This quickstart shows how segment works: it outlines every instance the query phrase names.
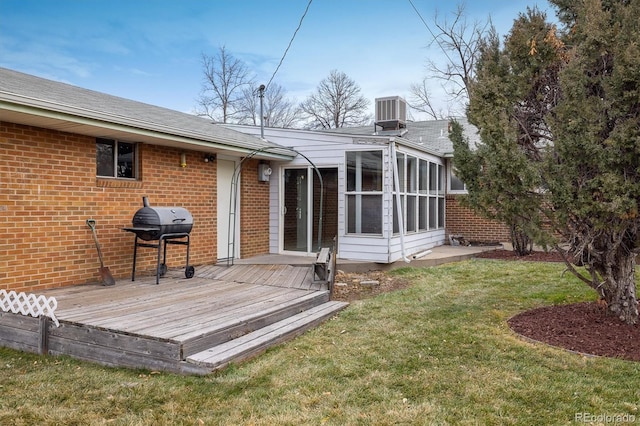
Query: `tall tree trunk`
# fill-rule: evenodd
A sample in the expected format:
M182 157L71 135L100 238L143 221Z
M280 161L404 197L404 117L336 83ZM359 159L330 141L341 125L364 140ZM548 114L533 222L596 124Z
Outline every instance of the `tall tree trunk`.
M635 273L635 254L623 249L617 249L612 257L611 261L606 262L598 269L604 281L599 286L598 290L606 302L610 312L622 321L628 324L633 324L637 323L639 315L638 308L638 302L636 298Z
M519 256L524 256L530 254L532 251L533 243L531 239L522 229L518 224L512 224L509 226L510 230L510 236L513 249L515 253Z

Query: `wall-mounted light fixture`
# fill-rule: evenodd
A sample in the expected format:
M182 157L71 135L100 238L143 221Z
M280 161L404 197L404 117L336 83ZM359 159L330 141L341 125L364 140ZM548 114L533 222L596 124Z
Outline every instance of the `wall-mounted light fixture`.
M215 161L216 157L214 154L205 154L204 156L204 160L202 160L206 163L209 163Z
M187 165L186 160L186 155L185 153L181 153L180 160L180 165L182 168L186 168Z

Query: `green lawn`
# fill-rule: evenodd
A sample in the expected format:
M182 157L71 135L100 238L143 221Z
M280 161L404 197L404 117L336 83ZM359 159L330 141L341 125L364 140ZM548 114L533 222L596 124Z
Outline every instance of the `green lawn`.
M105 368L64 358L41 357L0 348L0 425L62 424L159 425L240 424L271 425L275 424L384 425L396 424L542 425L575 423L576 415L601 421L602 416L633 416L640 422L639 363L611 359L586 357L518 339L509 329L505 321L516 313L537 306L595 299L592 291L569 275L561 264L475 260L423 269L408 268L393 272L413 281L413 287L354 303L335 318L295 340L278 347L249 362L206 377L187 377L161 373Z

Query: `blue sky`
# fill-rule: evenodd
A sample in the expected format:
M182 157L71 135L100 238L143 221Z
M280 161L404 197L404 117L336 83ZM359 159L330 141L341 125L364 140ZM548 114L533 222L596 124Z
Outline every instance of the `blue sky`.
M214 55L222 45L235 57L244 61L260 83L266 83L271 78L308 4L305 0L0 0L0 66L114 95L186 112L193 112L202 84L201 54ZM398 95L408 98L410 85L421 81L426 74L425 65L428 57L439 57L438 49L428 46L432 38L408 0L314 0L274 80L286 90L289 97L299 101L304 100L333 69L344 72L360 86L363 95L370 99ZM507 33L518 13L535 4L553 20L554 12L544 0L485 0L465 2L469 22L491 18L501 36ZM440 18L451 17L458 3L427 0L412 0L427 24L432 25L436 12Z

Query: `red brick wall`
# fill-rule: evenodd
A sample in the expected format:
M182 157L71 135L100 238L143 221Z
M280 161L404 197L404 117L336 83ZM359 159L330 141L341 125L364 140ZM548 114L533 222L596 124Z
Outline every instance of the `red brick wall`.
M469 209L461 206L455 195L446 195L446 229L447 241L450 234L461 235L468 241L481 242L506 242L510 241L509 230L503 223L486 219L480 216Z
M99 260L91 232L85 221L90 218L97 220L97 232L106 265L117 279L130 277L133 257L134 235L121 229L131 225L132 216L142 205L142 197L147 195L152 206L181 206L189 210L195 219L191 235L190 264L197 265L216 262L216 163L204 163L202 153L142 144L139 152L141 181L128 181L96 178L95 138L8 123L0 122L0 247L0 289L32 292L46 288L100 281ZM249 212L243 216L243 253L268 252L268 188L258 185L255 167L247 168L243 183L242 205ZM157 255L156 249L139 248L136 275L154 272ZM182 267L186 260L186 247L178 245L168 245L168 267ZM180 167L180 152L186 152L187 168Z
M241 204L240 227L240 257L245 258L257 255L269 253L269 182L262 182L258 181L258 160L248 160L243 166L242 171L240 204Z

